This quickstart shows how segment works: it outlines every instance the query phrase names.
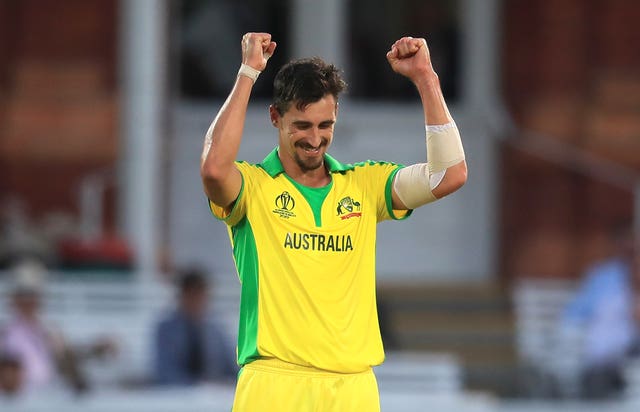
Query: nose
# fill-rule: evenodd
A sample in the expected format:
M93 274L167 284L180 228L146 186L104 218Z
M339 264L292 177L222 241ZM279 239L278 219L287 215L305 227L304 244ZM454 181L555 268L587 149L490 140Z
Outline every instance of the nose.
M317 127L316 127L311 128L309 139L310 137L310 144L314 146L314 147L318 147L321 143L322 141L321 130Z

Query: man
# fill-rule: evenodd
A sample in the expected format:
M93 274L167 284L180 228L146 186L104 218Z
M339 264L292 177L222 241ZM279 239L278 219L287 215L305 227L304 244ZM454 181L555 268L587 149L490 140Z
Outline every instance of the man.
M597 262L588 268L577 293L569 303L563 315L563 333L576 332L583 338L581 352L583 367L581 374L581 388L583 396L589 398L603 398L621 394L625 387L624 368L634 347L639 342L640 334L635 312L640 308L635 297L637 279L634 280L633 262L635 254L634 238L631 222L624 222L611 228L609 235L613 245L614 251L610 257L602 261Z
M271 120L278 133L278 147L257 165L236 161L251 88L277 46L268 33L248 33L242 39L242 64L232 91L207 132L201 163L201 175L212 213L228 225L236 265L242 285L238 361L242 366L234 402L234 411L379 411L379 395L372 367L383 362L384 356L376 314L375 289L375 231L377 221L407 218L413 209L447 195L461 187L466 180L466 166L459 134L446 106L425 40L406 37L395 42L386 56L393 70L409 78L417 86L424 109L430 162L405 167L383 162L366 162L353 165L342 164L326 153L332 141L338 110L338 95L346 87L337 69L318 58L293 61L281 68L274 81L274 100L269 109Z
M18 263L12 269L14 279L11 295L13 313L6 325L0 328L0 351L11 354L21 365L22 380L20 390L32 393L42 393L44 389L59 388L62 380L76 392L80 393L89 389L89 382L82 368L82 361L91 358L99 358L116 353L117 344L109 338L101 338L88 345L72 346L67 340L62 332L43 317L42 310L42 301L46 268L40 262L27 260Z
M189 269L180 276L178 287L178 307L159 322L156 328L154 343L154 379L156 383L164 385L185 386L214 381L228 381L234 379L238 369L232 359L233 351L227 343L223 334L207 315L209 291L206 277L197 270Z

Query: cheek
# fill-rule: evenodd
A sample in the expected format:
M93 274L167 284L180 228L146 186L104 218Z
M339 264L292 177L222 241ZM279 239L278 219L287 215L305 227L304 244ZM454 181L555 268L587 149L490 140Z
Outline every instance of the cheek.
M288 139L291 144L293 144L298 140L305 137L305 136L304 132L296 129L290 129L286 134L286 138Z
M288 151L293 151L295 146L295 142L302 138L297 133L285 130L280 130L279 143L282 148L289 148Z
M320 135L323 137L327 139L329 145L332 141L334 132L332 128L331 130L326 130Z

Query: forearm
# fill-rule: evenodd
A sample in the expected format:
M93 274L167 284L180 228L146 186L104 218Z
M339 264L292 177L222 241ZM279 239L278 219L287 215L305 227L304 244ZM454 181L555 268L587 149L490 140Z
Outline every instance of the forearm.
M414 83L419 93L422 102L424 115L426 125L443 125L454 121L447 107L440 85L439 76L431 70L417 76Z
M427 125L426 140L428 162L407 167L399 172L394 183L395 194L394 206L398 208L408 208L412 209L434 201L459 189L465 183L467 174L464 152L458 130L449 111L441 90L438 77L432 69L418 76L413 81L419 92L423 107L425 124Z
M242 185L242 177L234 163L236 159L241 142L248 104L252 88L260 72L264 70L268 60L276 48L276 43L271 40L271 35L267 33L246 33L242 40L242 64L232 91L209 128L204 142L200 168L204 189L209 199L219 206L229 208L239 195Z
M236 171L234 163L236 159L241 142L248 105L253 83L251 79L245 76L238 76L231 92L210 126L206 134L201 159L201 174L207 194L212 201L217 204L223 204L233 200L228 197L235 197L233 193L228 193L226 182L230 175Z
M425 39L415 39L411 37L404 37L394 43L386 56L394 71L410 79L418 90L422 101L426 131L426 141L428 162L414 165L401 169L396 175L394 182L393 205L396 209L412 209L428 203L454 192L466 182L467 174L464 151L458 130L448 109L441 89L439 79L432 66L430 55Z
M421 97L423 107L426 129L426 140L430 185L434 195L439 198L456 190L466 181L466 168L464 151L459 131L449 111L441 89L439 79L436 73L431 69L416 77L414 81Z
M202 155L201 163L201 167L205 170L212 168L228 168L232 166L238 152L242 136L250 94L253 84L252 80L244 76L238 76L231 92L211 124L206 134Z

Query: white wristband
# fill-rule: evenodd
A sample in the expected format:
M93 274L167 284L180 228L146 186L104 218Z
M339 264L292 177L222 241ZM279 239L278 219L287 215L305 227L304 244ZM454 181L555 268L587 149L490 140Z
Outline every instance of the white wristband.
M252 67L242 63L238 73L238 76L242 75L248 77L253 80L254 84L255 83L257 79L261 72L261 71L257 70Z

